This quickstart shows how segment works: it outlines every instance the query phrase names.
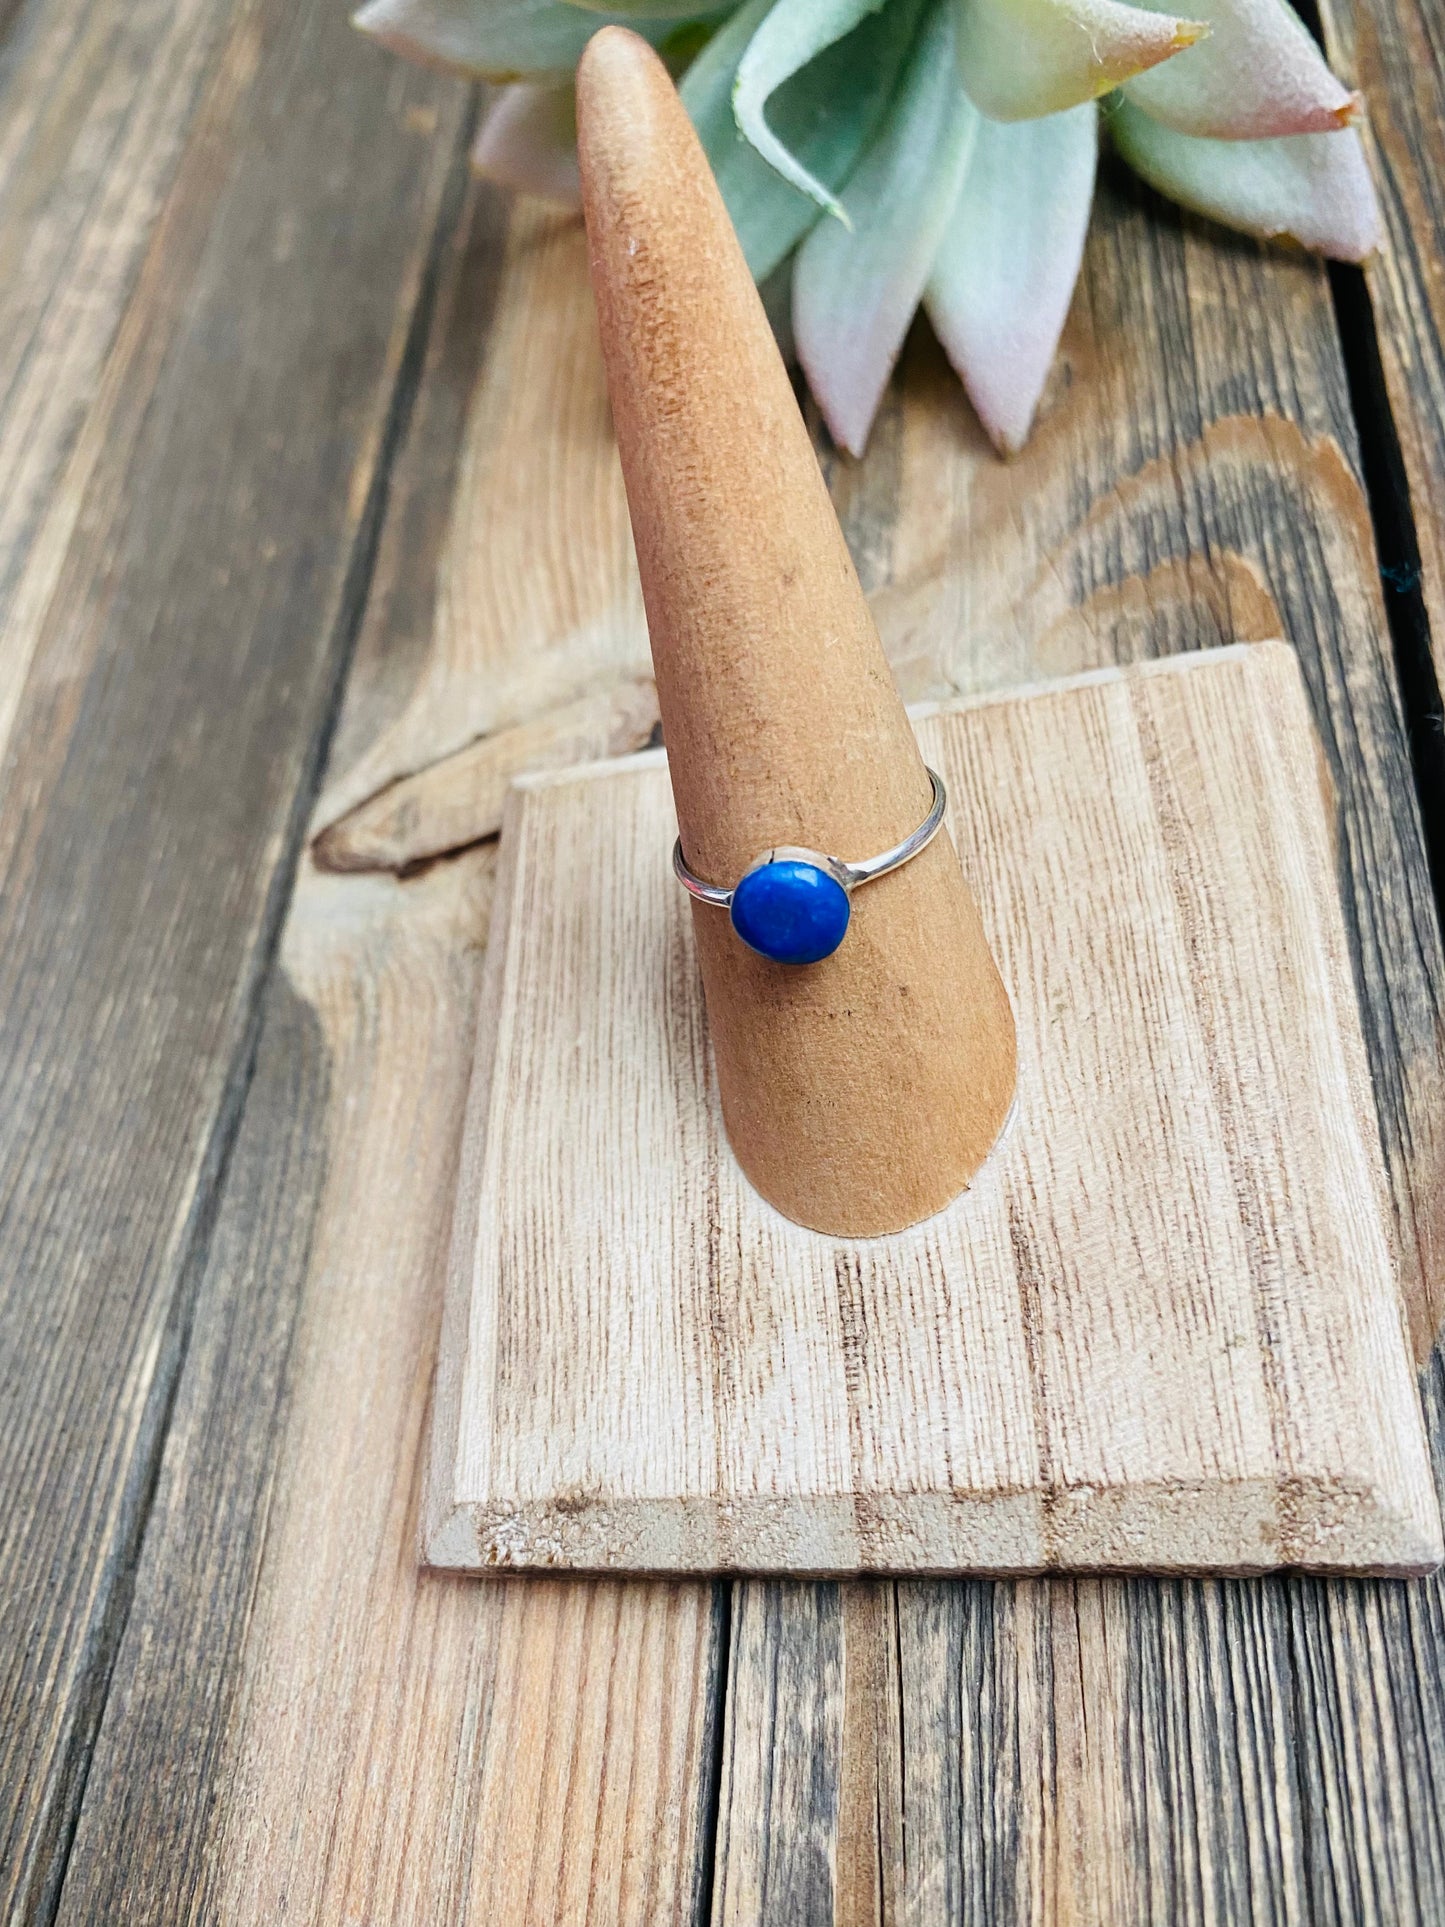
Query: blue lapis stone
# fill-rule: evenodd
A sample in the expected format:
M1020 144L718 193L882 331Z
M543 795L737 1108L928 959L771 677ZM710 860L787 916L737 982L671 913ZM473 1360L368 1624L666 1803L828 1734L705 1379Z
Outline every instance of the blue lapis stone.
M780 858L751 869L735 887L731 907L732 925L743 942L764 956L782 964L803 965L823 960L837 949L847 931L851 910L848 893L833 875L811 863L793 858Z

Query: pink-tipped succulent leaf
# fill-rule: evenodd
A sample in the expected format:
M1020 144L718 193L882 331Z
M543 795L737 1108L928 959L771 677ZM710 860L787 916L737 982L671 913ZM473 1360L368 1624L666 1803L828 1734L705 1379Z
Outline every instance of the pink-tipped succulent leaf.
M1087 104L1057 115L1022 123L981 122L964 184L946 223L923 299L935 330L992 440L1003 453L1016 453L1025 443L1058 346L1082 259L1096 173L1098 116Z
M641 17L627 8L602 14L562 0L368 0L353 17L353 25L388 49L421 62L493 82L542 81L569 84L582 51L593 34L607 21L622 21L658 45L664 45L684 27L730 8L706 5L689 12L675 4L668 15Z
M983 114L998 120L1023 120L1058 112L1104 94L1124 80L1153 67L1192 45L1206 29L1199 23L1115 0L952 0L958 9L958 61L962 85Z
M550 88L522 82L503 91L488 112L472 148L471 163L475 172L499 184L563 207L580 208L580 182L577 159L575 102L572 87Z
M1213 139L1254 140L1333 131L1349 123L1358 114L1358 100L1332 73L1311 36L1286 0L1199 0L1197 10L1210 29L1197 45L1128 83L1128 97L1156 120L1184 134Z
M1265 240L1285 239L1342 261L1361 262L1380 244L1379 212L1362 143L1355 129L1253 142L1204 140L1176 132L1125 99L1118 103L1107 123L1116 146L1133 168L1154 187L1187 207Z

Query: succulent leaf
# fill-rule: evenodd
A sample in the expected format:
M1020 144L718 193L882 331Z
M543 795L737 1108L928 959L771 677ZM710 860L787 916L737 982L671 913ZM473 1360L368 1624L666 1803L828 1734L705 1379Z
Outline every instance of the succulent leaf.
M921 0L893 0L788 80L769 101L769 123L798 164L834 193L845 183L894 93L918 20ZM732 105L738 63L756 27L774 0L751 0L720 28L686 73L679 91L705 147L752 273L760 280L766 278L820 216L817 202L781 176L740 133Z
M1218 139L1264 139L1335 130L1358 116L1359 100L1332 73L1308 31L1287 0L1190 0L1211 31L1200 44L1127 84L1128 97L1153 118L1185 134ZM1150 8L1157 0L1137 0Z
M801 163L773 130L765 111L772 96L791 78L885 4L885 0L778 0L763 14L739 61L733 97L737 125L756 151L787 181L837 218L846 219L841 204L829 186Z
M1098 145L1098 114L1088 102L1058 115L1012 124L981 120L965 177L945 227L923 298L926 310L991 439L1003 452L1014 453L1023 447L1058 345L1080 267L1093 195Z
M354 24L397 53L510 86L489 110L473 150L474 167L496 181L571 206L579 199L570 79L587 41L606 22L630 25L663 53L680 85L780 341L792 323L809 381L840 446L862 450L892 364L920 299L995 444L1010 453L1025 441L1061 332L1081 260L1097 157L1099 97L1119 151L1155 188L1197 211L1262 238L1285 238L1343 259L1360 260L1379 243L1381 219L1356 121L1360 102L1332 73L1288 0L694 0L572 0L364 0Z
M1003 121L1028 119L1056 112L1096 98L1122 82L1193 45L1207 29L1200 23L1113 0L953 0L958 8L958 63L965 90L984 115Z
M950 6L938 4L917 39L902 84L876 136L850 180L842 198L850 223L818 222L798 252L793 278L793 329L799 358L835 441L855 455L862 453L884 388L915 311L966 166L979 117L959 88L952 56L954 24Z
M474 172L500 185L569 208L580 207L580 183L576 147L575 93L571 86L555 88L525 83L505 88L488 111L469 156Z
M1286 238L1337 259L1359 262L1379 246L1379 211L1361 139L1352 127L1329 133L1248 142L1208 140L1178 133L1121 96L1110 108L1106 121L1119 152L1146 181L1182 204L1230 226L1265 239Z
M569 79L588 40L608 20L630 25L657 46L689 21L719 9L702 7L687 15L675 6L667 17L633 18L625 8L603 15L560 0L368 0L353 17L353 25L391 51L493 82L551 79L559 83Z

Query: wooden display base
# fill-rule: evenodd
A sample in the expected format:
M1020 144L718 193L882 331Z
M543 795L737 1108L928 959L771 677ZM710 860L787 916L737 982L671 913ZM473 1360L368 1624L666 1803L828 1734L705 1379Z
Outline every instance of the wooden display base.
M953 833L1015 1005L1021 1054L1016 1117L971 1190L928 1223L880 1240L832 1240L791 1225L752 1192L727 1148L713 1086L687 903L667 873L673 814L662 753L527 780L509 805L438 1380L424 1557L437 1566L840 1573L1318 1568L1418 1573L1441 1558L1440 1520L1393 1271L1377 1130L1336 885L1320 758L1293 652L1263 643L939 710L918 721L925 753L949 783Z

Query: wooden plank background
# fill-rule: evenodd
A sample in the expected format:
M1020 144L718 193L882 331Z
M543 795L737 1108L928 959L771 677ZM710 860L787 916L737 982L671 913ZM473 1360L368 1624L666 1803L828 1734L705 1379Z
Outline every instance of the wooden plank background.
M0 185L4 355L0 715L6 754L0 780L0 1249L0 1916L42 1919L53 1909L183 1353L196 1275L246 1084L259 1002L356 613L361 559L374 534L400 388L468 106L460 92L368 57L329 5L131 9L127 4L21 9L8 30ZM388 220L356 221L357 206L387 207Z
M461 186L468 96L358 44L336 6L18 0L0 62L0 567L3 891L0 928L0 1912L24 1920L764 1921L1435 1922L1445 1915L1445 1593L1439 1584L1213 1583L486 1585L416 1574L411 1540L444 1217L493 857L483 846L409 877L323 873L300 844L402 775L420 779L402 868L428 845L428 768L458 750L506 762L517 730L646 674L645 642L572 225ZM1107 166L1085 273L1038 434L1018 463L996 462L924 330L916 331L865 464L821 453L906 694L942 694L1280 632L1299 646L1339 801L1339 866L1428 1422L1443 1467L1441 957L1339 329L1324 272L1189 222ZM1372 278L1430 595L1438 606L1438 335L1428 331L1441 173L1432 18L1407 1L1328 24L1389 127L1393 253Z

